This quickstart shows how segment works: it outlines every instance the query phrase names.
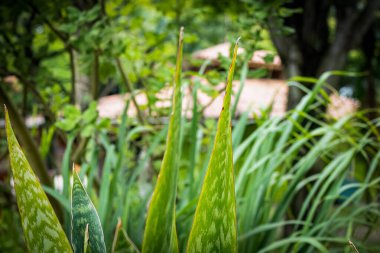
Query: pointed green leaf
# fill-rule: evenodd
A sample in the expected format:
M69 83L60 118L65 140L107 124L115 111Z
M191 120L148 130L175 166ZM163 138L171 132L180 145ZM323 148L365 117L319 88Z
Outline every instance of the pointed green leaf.
M71 246L47 197L40 184L38 179L32 170L13 132L8 113L5 108L6 122L6 131L9 149L11 167L12 169L17 201L21 217L23 230L25 235L26 242L29 252L72 252Z
M121 222L119 218L118 223L115 232L114 239L112 247L112 253L139 253L139 251L135 245L132 241L128 236L126 232L122 227Z
M180 144L181 114L182 105L181 90L182 51L183 43L183 29L181 29L177 56L174 93L173 98L172 113L170 118L168 134L166 142L167 144L161 168L153 194L150 205L147 218L142 249L144 253L152 252L156 253L165 252L178 252L178 244L176 236L175 219L175 204L176 194Z
M232 151L231 124L230 106L232 83L238 46L236 42L233 57L228 76L226 91L222 109L219 120L214 146L201 192L187 246L187 252L200 252L204 253L209 252L237 252L237 242L236 211Z
M86 227L88 224L88 244L87 251L92 252L106 252L106 247L105 245L103 232L98 215L95 208L83 186L77 171L73 170L72 204L71 213L72 211L72 242L75 253L80 252L84 252L85 245L84 245L86 233Z

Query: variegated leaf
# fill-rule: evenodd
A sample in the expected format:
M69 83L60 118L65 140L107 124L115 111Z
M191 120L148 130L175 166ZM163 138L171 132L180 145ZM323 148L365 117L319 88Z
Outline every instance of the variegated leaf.
M51 205L36 176L30 166L14 134L7 110L5 108L6 120L6 130L9 149L11 167L12 169L18 207L21 217L22 225L25 236L26 242L29 252L72 252L71 246Z
M168 134L166 142L167 146L165 152L160 171L150 204L144 234L142 252L147 253L157 253L178 252L178 246L175 223L175 204L176 194L180 144L181 114L182 107L181 88L182 51L183 43L183 30L181 28L178 49L174 92L173 96L172 113L170 118Z
M236 210L232 150L230 105L232 85L232 81L234 72L238 43L235 44L234 53L228 76L226 92L224 99L223 106L220 116L213 150L203 184L187 246L187 251L192 253L197 252L205 253L210 252L221 252L228 253L237 252L237 239Z
M99 217L93 204L84 188L76 170L73 170L72 204L71 210L72 214L72 240L73 248L75 253L80 253L84 252L85 244L86 228L88 224L88 229L87 233L88 239L87 251L94 253L101 253L106 252L106 248L104 240L104 236Z

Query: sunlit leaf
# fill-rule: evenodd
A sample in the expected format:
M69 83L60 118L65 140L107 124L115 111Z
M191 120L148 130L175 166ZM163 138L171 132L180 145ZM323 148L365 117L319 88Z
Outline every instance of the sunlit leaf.
M119 219L115 232L114 239L112 247L112 253L139 253L139 251L137 248L128 236L126 232L122 227L121 224L121 220Z
M29 252L72 252L70 244L48 199L39 182L39 180L33 172L13 132L9 117L7 110L5 110L6 118L6 130L9 149L11 167L12 169L17 201L21 218L26 241Z
M88 224L88 244L87 251L94 252L106 252L106 247L105 245L103 232L98 215L95 208L83 186L81 181L76 170L73 170L72 204L72 241L74 252L84 252L85 247L84 242L85 242L86 230Z
M148 213L143 243L142 252L152 252L156 253L163 252L178 252L178 245L176 236L175 219L175 205L177 182L178 167L179 161L181 118L182 99L181 96L181 77L182 61L183 33L181 29L178 49L174 91L173 98L173 107L169 125L167 140L167 144L161 168L153 194Z
M226 92L224 99L222 111L220 115L214 146L200 196L188 242L187 248L187 252L237 252L237 239L236 210L232 153L231 123L230 106L232 83L238 46L237 42L234 49L234 55L229 71Z

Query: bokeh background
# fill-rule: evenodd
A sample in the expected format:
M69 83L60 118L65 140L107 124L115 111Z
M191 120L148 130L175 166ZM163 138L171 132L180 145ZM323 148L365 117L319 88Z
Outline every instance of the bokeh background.
M122 217L123 225L139 248L141 244L148 201L154 187L165 148L165 139L170 108L179 29L184 26L183 103L183 132L177 206L177 222L180 245L184 248L197 198L212 147L218 117L221 109L227 71L231 60L231 47L240 36L240 46L233 90L232 121L237 190L239 233L239 249L243 252L278 252L267 248L277 240L289 238L311 238L334 252L349 252L348 239L356 238L362 252L378 252L374 242L379 239L378 184L379 169L380 37L380 1L376 0L241 0L237 1L171 0L160 1L150 0L1 0L0 5L0 103L7 106L17 136L32 166L48 194L60 210L69 199L62 191L64 182L60 173L74 164L81 167L88 191L96 206L107 204L106 216L109 222L105 230L108 246L112 241L112 236L118 217ZM4 110L0 110L0 252L24 252L25 246L12 184L4 126ZM332 70L343 71L329 77L310 108L297 107L303 96L309 94L322 74ZM298 179L297 190L290 188L303 157L309 157L308 172ZM315 252L290 240L277 249L286 252ZM281 142L282 131L293 122L294 126L286 142ZM287 221L313 221L317 231ZM111 191L105 200L99 196L101 190L109 182ZM285 152L303 138L308 140L292 153ZM315 178L327 172L325 187ZM281 202L289 191L294 193L289 203ZM279 219L274 213L282 203L284 211ZM294 120L290 115L298 110L303 120ZM342 174L334 174L330 167L338 168L343 163ZM322 221L338 210L331 223ZM282 165L270 163L270 157L283 161ZM344 154L351 154L347 162L340 160ZM344 199L355 198L344 206ZM308 196L323 194L314 200ZM61 210L63 225L65 213ZM267 205L262 211L256 208ZM354 212L363 207L364 212ZM264 174L269 167L271 174ZM326 139L329 132L334 136Z

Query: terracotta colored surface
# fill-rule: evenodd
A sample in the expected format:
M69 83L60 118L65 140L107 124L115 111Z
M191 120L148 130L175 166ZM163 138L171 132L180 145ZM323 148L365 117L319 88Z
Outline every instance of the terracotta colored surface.
M282 80L260 79L252 79L246 81L240 96L236 111L236 115L240 115L249 110L251 117L253 113L260 114L260 110L269 107L273 101L273 105L272 116L281 116L285 114L287 101L287 93L288 89L286 83ZM220 112L224 94L223 92L204 110L204 117L217 118ZM199 101L201 105L205 105L209 103L211 99L206 95L200 92L199 97ZM239 81L233 81L233 88L234 94L237 94L240 85ZM232 105L235 100L235 96L232 97ZM223 89L223 85L221 85L217 88Z
M272 116L283 116L286 110L287 96L288 89L285 81L281 80L263 79L255 79L253 80L247 80L242 91L237 107L236 114L239 115L246 111L257 113L260 114L260 108L268 107L273 102L273 107ZM125 101L129 97L126 95L114 95L100 98L98 105L98 110L101 117L116 118L121 114L125 105ZM224 92L220 93L217 97L213 98L198 90L198 106L202 107L206 106L203 116L209 118L218 118L220 113ZM182 91L184 92L183 103L183 112L188 117L192 117L193 99L190 88L186 88ZM155 104L158 107L170 107L171 103L171 98L172 88L165 88L157 96L161 100ZM136 96L136 99L139 104L144 107L147 103L146 95L141 93ZM128 115L132 116L136 116L136 110L134 105L130 103ZM233 84L234 93L237 93L240 83L236 80ZM223 90L225 84L221 84L213 88L216 90ZM203 80L203 85L207 85ZM231 102L234 103L234 97Z
M229 57L230 43L224 43L205 49L197 51L193 54L194 59L211 60L214 64L218 64L218 56L221 55L225 57ZM268 51L262 50L256 50L249 64L250 68L258 68L260 67L272 70L281 70L282 68L280 57L277 55L274 56L273 62L267 64L264 60L268 54L275 54ZM244 48L239 48L238 54L244 52Z
M265 109L273 103L271 116L282 116L286 113L286 109L288 93L288 87L285 81L272 79L252 79L246 81L237 105L236 116L240 115L248 110L250 119L254 113L260 115L260 109ZM98 110L101 117L116 118L122 114L128 95L113 95L100 98L98 105ZM338 119L359 109L359 102L353 99L340 96L334 93L330 97L331 103L328 107L327 113L330 117ZM201 108L206 106L203 112L203 117L210 118L218 118L221 110L224 92L222 92L214 98L212 98L199 90L197 95L198 99L198 106ZM192 115L193 102L192 91L188 87L183 89L183 114L190 119ZM171 100L172 88L165 88L156 96L160 99L155 106L159 108L169 108L171 105ZM136 96L137 101L142 107L146 107L147 101L145 94L141 93ZM136 116L136 110L134 105L130 103L128 115L132 117ZM239 81L233 81L233 90L236 95L240 85ZM217 91L224 90L224 83L213 88ZM203 85L207 85L205 80L202 80ZM231 101L234 103L234 96Z
M273 101L273 106L271 116L283 116L286 112L286 108L288 93L288 86L284 80L270 79L251 79L246 81L237 105L236 116L240 115L248 110L252 119L253 113L260 114L260 108L267 108ZM129 94L117 94L99 98L97 107L100 117L105 117L115 119L121 116L127 101L129 98ZM360 105L358 101L350 98L343 97L333 93L330 97L332 103L328 106L327 113L330 117L337 119L353 112L357 111ZM198 90L198 106L201 108L206 106L203 112L203 117L210 118L218 118L222 107L224 92L213 98ZM183 114L190 119L192 115L193 101L192 92L189 87L183 88ZM158 102L154 105L159 108L170 108L172 89L167 87L157 94ZM26 124L28 128L41 126L46 122L42 115L26 118ZM147 97L143 92L136 95L136 102L145 109L147 102ZM131 118L136 116L136 109L132 102L130 104L128 114ZM239 81L233 81L233 90L236 95L240 85ZM225 85L223 83L213 88L217 91L223 90ZM4 126L4 121L0 118L0 126ZM201 80L203 85L208 85L205 80ZM147 116L147 111L142 112ZM234 103L234 96L231 101Z

